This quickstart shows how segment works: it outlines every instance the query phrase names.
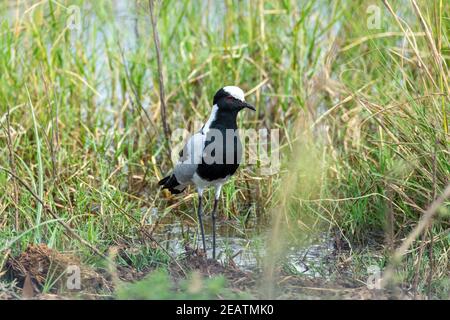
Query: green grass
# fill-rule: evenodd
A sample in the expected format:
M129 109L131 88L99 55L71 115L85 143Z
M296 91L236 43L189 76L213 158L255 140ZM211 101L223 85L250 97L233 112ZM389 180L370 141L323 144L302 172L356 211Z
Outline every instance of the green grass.
M117 296L118 299L163 299L182 300L186 299L193 300L215 299L218 295L225 299L249 299L253 296L243 293L236 293L226 288L226 281L223 276L217 276L206 280L202 280L199 274L194 273L175 287L171 281L170 277L165 270L157 270L144 279L138 282L132 284L122 283L118 285ZM148 288L153 288L153 290L148 290Z
M242 233L247 215L256 216L260 229L267 230L274 212L280 214L281 228L272 230L275 237L288 243L300 243L312 234L336 230L353 248L355 277L364 278L368 260L385 268L390 253L389 242L397 247L417 223L423 212L449 183L450 169L448 121L449 101L447 66L450 62L450 7L447 1L419 2L419 9L431 32L431 41L425 34L425 30L409 1L392 1L393 9L415 33L409 36L418 49L411 46L391 13L380 3L381 29L367 29L366 1L236 1L215 2L167 0L156 5L170 127L194 130L207 118L215 91L226 84L237 84L247 91L257 88L247 99L257 107L258 113L239 116L239 126L246 128L280 128L282 164L280 175L261 176L258 166L244 166L225 188L219 215L228 218ZM22 3L19 11L7 1L0 4L0 43L0 166L17 174L46 205L41 205L25 188L4 171L0 169L0 255L21 253L30 243L43 242L60 251L73 251L89 264L102 264L90 248L71 236L48 212L49 207L78 235L103 253L112 246L137 247L140 253L127 258L134 268L167 265L171 260L142 247L145 237L141 231L162 219L143 221L142 213L155 207L159 215L195 223L196 198L185 196L169 200L157 189L157 182L172 166L165 149L159 106L158 75L147 1L73 1L45 1L31 9L30 4ZM430 271L432 296L440 297L448 291L449 218L444 213L437 216L433 225L420 240L415 242L399 267L404 275L401 281L407 287L419 273L418 291L427 294ZM82 25L79 33L67 29L68 5L79 5ZM377 244L376 252L364 253L373 241ZM433 269L428 266L431 236ZM209 212L213 204L208 200L205 212ZM290 165L288 160L298 158L298 163ZM443 207L448 212L448 200Z

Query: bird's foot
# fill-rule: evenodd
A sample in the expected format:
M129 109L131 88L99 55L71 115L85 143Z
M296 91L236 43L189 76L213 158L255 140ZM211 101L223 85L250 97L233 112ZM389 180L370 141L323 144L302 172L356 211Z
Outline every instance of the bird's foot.
M203 257L207 258L207 255L204 249L197 248L196 251L196 255L200 257Z

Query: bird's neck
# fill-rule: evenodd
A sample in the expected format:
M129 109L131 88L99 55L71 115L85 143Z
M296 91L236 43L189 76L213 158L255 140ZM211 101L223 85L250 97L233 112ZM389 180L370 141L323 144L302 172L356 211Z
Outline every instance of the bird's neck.
M203 128L203 130L209 130L209 128L216 128L237 129L237 125L236 120L238 112L232 112L220 110L217 106L218 105L214 105L210 116L208 120L205 124Z
M237 120L236 122L238 112L236 111L237 112L222 111L219 109L216 114L215 120L212 123L212 127L224 127L228 129L237 129Z

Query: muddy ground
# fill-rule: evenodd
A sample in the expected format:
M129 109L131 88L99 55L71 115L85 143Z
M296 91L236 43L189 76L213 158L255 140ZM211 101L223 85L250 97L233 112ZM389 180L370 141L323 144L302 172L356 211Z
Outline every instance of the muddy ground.
M128 267L116 267L97 270L82 264L75 256L58 252L49 248L45 245L30 245L23 253L16 257L9 257L1 273L0 288L0 299L114 299L114 292L117 282L133 282L138 281L151 273L154 269L138 270ZM344 278L331 281L312 277L285 274L280 270L273 281L272 298L281 299L410 299L409 295L399 290L369 290L365 284ZM262 272L251 272L242 270L232 263L225 265L214 260L206 258L196 250L188 249L179 265L172 263L168 266L171 278L175 285L185 278L185 273L195 272L206 278L219 275L223 275L227 280L227 287L236 293L245 292L255 299L264 298L271 298L260 279L264 279ZM63 275L65 270L72 265L80 266L80 272L82 287L78 290L71 291L63 290L67 278L57 275ZM50 287L46 281L50 274L54 279Z

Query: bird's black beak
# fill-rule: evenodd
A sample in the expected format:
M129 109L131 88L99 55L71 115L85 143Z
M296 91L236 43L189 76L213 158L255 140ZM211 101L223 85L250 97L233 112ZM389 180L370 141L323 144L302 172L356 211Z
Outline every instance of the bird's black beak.
M250 109L254 111L256 111L255 107L248 103L244 101L241 106L243 107L241 108L246 108Z

